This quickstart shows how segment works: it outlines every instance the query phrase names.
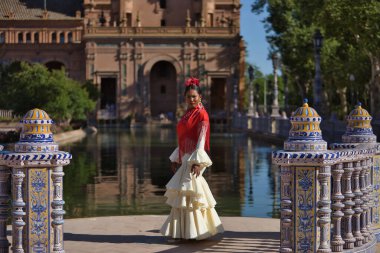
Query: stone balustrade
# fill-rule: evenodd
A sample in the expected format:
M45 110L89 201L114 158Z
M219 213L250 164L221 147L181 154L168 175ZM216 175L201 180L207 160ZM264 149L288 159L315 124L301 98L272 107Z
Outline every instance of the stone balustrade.
M11 110L0 110L0 118L3 118L12 119L14 115L13 116L13 111Z
M371 116L360 105L347 116L348 123L347 130L343 137L343 143L333 143L329 151L323 138L319 126L321 119L315 110L305 102L303 106L297 109L290 118L291 126L288 139L284 145L284 150L274 152L272 156L273 163L279 165L281 176L281 252L376 252L376 243L380 236L379 208L380 174L379 170L380 160L380 144L376 143L376 138L373 134L370 124Z
M10 244L7 238L6 223L8 219L8 211L11 207L12 237L12 252L19 253L45 252L64 253L63 240L63 216L65 212L63 208L63 166L70 164L71 154L58 150L58 145L54 142L51 127L52 121L46 113L38 108L28 112L21 122L22 126L20 141L16 143L14 151L1 151L4 147L0 146L0 253L8 253ZM8 192L11 187L11 194ZM11 206L8 204L11 199Z
M45 28L41 29L23 28L14 28L0 28L0 44L56 44L80 43L82 39L83 27L65 28Z
M112 26L86 26L84 33L84 38L90 38L94 36L102 35L106 34L110 36L128 36L128 38L143 37L154 37L161 38L163 33L167 36L178 37L192 37L196 35L198 37L217 37L219 36L224 37L229 35L234 38L238 32L238 28L234 26L230 27L168 27L134 27Z

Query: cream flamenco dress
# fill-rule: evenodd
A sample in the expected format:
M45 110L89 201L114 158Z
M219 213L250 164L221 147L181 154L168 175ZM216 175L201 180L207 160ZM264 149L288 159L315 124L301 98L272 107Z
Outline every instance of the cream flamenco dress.
M215 200L206 181L202 175L207 167L211 166L212 162L204 149L207 127L209 122L200 122L205 123L202 127L196 148L192 153L186 153L182 155L180 168L176 172L166 186L167 190L165 194L167 198L166 203L172 207L170 214L161 229L161 233L165 236L171 237L175 239L193 239L200 240L205 239L216 234L224 231L222 224L218 215L214 208L216 204ZM200 175L197 177L191 173L191 168L194 163L200 165ZM177 147L169 158L173 162L179 162L179 148Z

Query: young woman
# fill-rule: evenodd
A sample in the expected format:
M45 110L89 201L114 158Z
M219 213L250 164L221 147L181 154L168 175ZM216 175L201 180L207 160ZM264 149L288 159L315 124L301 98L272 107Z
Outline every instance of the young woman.
M210 130L208 113L206 111L201 102L201 90L199 86L199 79L191 78L186 81L185 97L188 109L179 122L177 126L178 146L174 151L169 158L172 163L172 169L175 173L166 186L167 190L165 194L167 198L166 203L172 207L170 214L166 221L161 228L161 233L174 239L194 239L201 240L224 231L220 220L214 208L216 204L215 200L206 181L202 175L206 168L213 164L205 150L209 151L209 140Z

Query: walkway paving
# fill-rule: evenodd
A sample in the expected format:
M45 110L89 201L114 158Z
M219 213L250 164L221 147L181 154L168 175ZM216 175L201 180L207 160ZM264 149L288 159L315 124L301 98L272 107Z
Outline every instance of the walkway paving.
M188 241L174 244L170 244L159 232L160 227L167 216L143 215L145 216L132 216L104 217L77 219L69 219L65 220L64 234L65 242L65 253L126 253L130 252L137 253L144 253L157 252L161 253L218 252L228 253L237 252L278 252L279 248L280 228L280 223L279 219L241 217L221 217L225 229L225 233L203 241Z
M224 233L203 241L188 241L172 244L167 242L166 238L162 236L159 232L160 227L167 216L143 215L141 216L120 216L74 219L65 219L64 249L66 253L154 253L191 253L199 252L208 253L247 253L258 252L262 253L279 252L280 236L280 219L240 217L221 217L225 229ZM380 243L378 243L376 252L380 252ZM10 231L8 231L8 240L11 241ZM7 230L12 230L9 225Z

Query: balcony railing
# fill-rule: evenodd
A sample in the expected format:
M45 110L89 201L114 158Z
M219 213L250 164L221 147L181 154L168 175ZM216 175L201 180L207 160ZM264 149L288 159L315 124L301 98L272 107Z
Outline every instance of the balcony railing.
M107 27L103 26L90 26L85 29L84 37L91 37L104 35L117 36L140 37L162 37L164 33L166 37L179 37L177 36L188 37L198 36L207 37L232 37L239 33L238 27L115 27L111 26Z

